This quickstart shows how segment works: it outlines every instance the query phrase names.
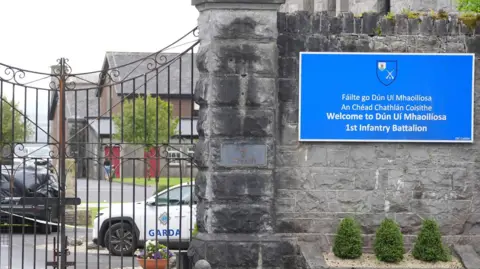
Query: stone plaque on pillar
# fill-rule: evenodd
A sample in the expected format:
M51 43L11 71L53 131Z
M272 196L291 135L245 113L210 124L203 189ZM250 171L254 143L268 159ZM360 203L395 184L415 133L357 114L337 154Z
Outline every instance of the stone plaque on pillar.
M220 158L222 166L235 167L262 167L267 166L267 146L264 144L248 144L244 143L240 144L234 143L226 143L221 145L221 154Z

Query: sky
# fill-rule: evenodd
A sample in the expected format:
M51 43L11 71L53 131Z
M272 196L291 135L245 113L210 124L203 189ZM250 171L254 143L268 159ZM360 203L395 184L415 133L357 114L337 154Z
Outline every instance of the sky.
M0 63L35 71L49 73L51 65L55 64L57 59L64 57L69 59L69 63L74 73L79 73L100 70L104 59L105 51L112 51L155 52L170 44L194 28L197 24L198 12L189 0L129 0L0 0ZM16 89L15 94L15 99L23 109L26 104L28 117L34 117L36 113L37 99L35 95L28 92L26 98L23 89ZM46 122L46 114L48 105L46 92L40 92L38 103L39 122ZM11 99L13 91L8 85L4 85L3 94ZM31 85L48 88L49 81L44 80ZM30 81L41 77L27 74L23 81ZM0 76L5 77L5 68L0 66Z

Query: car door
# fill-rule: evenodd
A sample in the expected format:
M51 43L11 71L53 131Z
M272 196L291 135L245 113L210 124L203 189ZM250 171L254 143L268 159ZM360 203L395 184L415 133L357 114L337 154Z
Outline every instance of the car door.
M178 241L180 236L180 205L182 200L181 193L183 191L180 186L170 189L157 195L155 198L154 203L148 206L146 219L147 223L146 228L147 240L172 241Z
M193 189L191 185L187 185L182 187L182 200L181 213L182 218L181 223L181 238L182 242L188 242L190 239L191 232L193 233L195 222L196 224L196 209L197 199L194 193L193 193ZM193 200L191 199L193 195Z

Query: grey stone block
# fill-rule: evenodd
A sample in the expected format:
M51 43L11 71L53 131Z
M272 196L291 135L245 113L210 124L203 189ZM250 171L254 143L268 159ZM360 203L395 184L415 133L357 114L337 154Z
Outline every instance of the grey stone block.
M343 26L341 18L337 17L333 17L329 19L331 20L330 21L329 32L331 35L337 35L343 32Z
M353 13L342 13L341 17L342 23L342 32L345 33L354 33L354 17Z
M420 33L423 35L430 35L434 34L434 26L435 20L430 16L423 16L420 25Z
M435 25L435 32L437 36L446 36L448 33L447 24L447 20L436 20L434 21Z
M298 136L298 125L294 124L284 124L280 130L279 139L280 144L285 145L293 145L297 144Z
M195 180L195 195L200 199L207 199L206 194L207 180L207 176L209 176L209 174L207 171L203 170L199 170L197 173Z
M480 37L476 36L472 37L467 37L465 41L466 41L466 44L467 52L471 53L480 54Z
M204 252L198 253L191 252L195 257L194 261L201 259L208 260L213 269L228 268L258 268L258 264L260 259L263 268L285 268L283 262L283 257L298 256L298 249L289 242L274 237L270 235L264 235L260 234L255 237L246 235L210 234L199 234L193 243L199 246L194 249L204 249Z
M278 34L278 30L276 26L277 20L277 14L267 10L209 10L206 16L200 16L198 22L201 26L200 34L200 38L206 40L230 40L234 39L243 40L273 41L275 40Z
M362 21L362 33L364 34L371 35L375 35L377 31L377 25L379 18L379 14L375 12L367 12L363 14Z
M264 137L272 135L275 118L273 110L257 109L250 109L246 111L242 109L224 108L216 108L211 110L209 115L212 119L212 121L208 133L211 136L222 136L235 137L237 136Z
M278 47L278 52L280 57L299 57L299 52L301 51L305 51L307 47L306 46L306 37L302 36L293 36L286 34L284 34L279 36L277 41Z
M216 172L211 174L211 186L210 186L213 197L219 201L227 201L241 203L239 202L248 203L258 203L271 200L274 192L272 180L272 171L264 171L253 173L251 171L241 172L236 172Z
M391 35L395 33L395 20L393 19L389 19L385 17L382 17L379 22L381 33L381 35Z
M449 20L447 26L447 30L449 35L457 35L459 31L459 25L458 18L457 14L449 14Z
M362 18L354 17L354 33L357 34L362 34Z
M205 168L209 166L210 159L209 154L209 141L202 138L197 141L196 147L195 145L194 159L196 164L198 168Z
M279 101L284 102L291 102L296 103L298 100L298 84L297 80L293 79L279 79L279 90L278 97Z
M299 66L298 59L294 57L280 57L278 61L278 67L279 69L278 74L280 78L295 79L297 79L299 74Z
M273 224L272 222L273 204L263 202L260 204L245 204L213 205L209 208L211 218L210 222L212 232L217 233L259 233L272 231Z
M480 258L473 247L470 245L459 245L455 244L454 246L454 250L460 259L462 263L466 269L472 269L477 268L480 264Z
M328 11L324 11L320 12L316 12L313 17L312 20L312 29L313 33L325 35L329 35L330 23L331 16L329 16Z
M210 62L204 62L206 71L207 71L216 75L237 75L248 76L254 74L265 76L271 76L277 73L276 65L278 54L276 42L262 43L248 43L234 42L219 43L213 43L210 47Z
M406 14L396 14L395 17L395 33L398 35L404 35L409 34L409 20Z
M421 21L420 19L410 18L412 19L408 19L408 34L413 35L418 35L420 32L420 27Z
M298 11L294 13L287 13L286 16L286 32L293 33L300 33L304 34L311 33L312 31L312 21L311 19L312 13L311 13L307 11Z
M294 105L286 105L284 106L283 106L280 112L280 120L282 124L297 124L298 122L298 107Z
M329 44L329 40L327 36L319 35L314 35L316 36L312 36L308 37L306 44L306 47L308 51L328 51Z
M370 43L368 39L363 36L355 37L357 36L343 36L340 40L340 50L346 52L368 52L372 51L370 47Z
M313 233L328 234L335 233L337 227L339 222L338 219L331 218L323 219L302 219L298 218L286 219L281 218L277 220L276 230L280 233Z
M278 12L277 15L277 27L279 34L284 33L287 29L287 25L286 18L287 14L283 12Z

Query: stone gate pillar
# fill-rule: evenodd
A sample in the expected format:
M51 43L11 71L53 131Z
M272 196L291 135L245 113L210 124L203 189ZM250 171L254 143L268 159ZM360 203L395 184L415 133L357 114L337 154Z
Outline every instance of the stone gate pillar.
M191 0L200 12L200 16L198 20L200 44L197 56L197 65L200 73L195 92L196 101L200 106L199 122L197 127L200 138L196 148L196 159L199 170L196 180L196 194L199 199L197 218L199 233L190 246L189 255L194 257L194 261L205 259L215 268L280 268L285 256L293 252L293 248L276 237L274 230L275 219L274 202L275 129L276 131L278 53L277 48L277 10L284 0Z

